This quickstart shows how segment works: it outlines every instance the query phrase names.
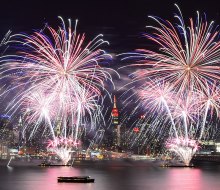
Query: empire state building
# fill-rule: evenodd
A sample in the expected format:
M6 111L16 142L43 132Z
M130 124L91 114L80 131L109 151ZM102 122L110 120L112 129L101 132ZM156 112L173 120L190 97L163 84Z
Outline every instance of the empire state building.
M119 146L120 148L121 142L121 126L119 124L119 114L118 109L116 103L116 96L114 96L114 103L112 111L112 118L113 134L113 146L116 151L118 151Z
M112 121L113 125L118 125L118 118L119 114L116 104L116 97L114 94L114 105L112 111Z

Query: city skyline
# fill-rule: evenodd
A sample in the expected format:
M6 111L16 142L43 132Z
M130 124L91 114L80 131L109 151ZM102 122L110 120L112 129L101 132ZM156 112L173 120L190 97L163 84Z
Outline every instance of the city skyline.
M20 0L13 2L1 1L0 22L0 178L1 190L37 190L42 188L50 190L94 190L141 190L145 189L184 190L218 190L220 186L220 28L220 15L219 2L215 0L141 0L137 1L115 0L110 1L96 0L86 0L82 1L70 0L57 1L53 0Z
M16 10L11 12L9 17L6 11L8 6L7 2L5 8L2 12L3 16L0 19L4 20L3 24L3 28L6 28L5 23L10 24L10 19L13 17L14 23L12 27L12 34L23 32L30 34L35 30L45 29L47 23L55 28L61 23L57 16L61 15L66 22L67 18L71 18L73 24L76 18L80 20L77 27L77 31L87 33L89 38L99 33L104 33L104 39L109 41L111 45L105 45L104 49L113 56L113 60L109 62L109 67L113 67L121 74L120 80L116 75L113 75L113 80L116 88L109 86L109 92L118 97L119 107L122 106L122 113L126 108L128 112L132 110L133 105L125 107L120 104L124 103L124 97L120 96L130 87L124 85L131 81L131 75L134 70L139 68L130 67L126 68L123 66L125 66L135 62L132 60L126 61L122 61L120 56L115 55L122 53L132 52L137 48L155 48L148 40L143 37L143 34L148 32L145 26L153 24L152 19L147 18L149 15L153 15L173 21L175 23L173 16L177 11L174 5L174 1L166 1L160 2L161 6L157 6L160 1L144 1L144 0L134 5L130 2L126 3L122 1L117 3L117 7L113 1L107 6L100 1L94 1L92 5L93 9L90 9L90 6L82 6L81 2L77 2L72 10L70 1L65 1L69 6L62 9L56 3L52 4L48 3L51 7L50 11L43 11L42 15L35 14L40 8L44 9L47 8L47 3L42 7L40 3L38 3L32 13L27 18L24 10L30 11L30 5L25 0L19 3L20 8L19 10L25 14L21 14L17 17L13 16L19 14L16 7L16 3L11 6L11 10L16 9ZM197 1L192 2L190 8L186 7L184 3L176 1L182 11L185 22L188 24L189 17L195 18L196 10L200 10L201 15L207 12L207 20L210 21L214 19L218 25L219 15L218 11L214 5L207 6L205 1L199 4ZM105 105L110 108L108 113L110 113L112 101L106 100ZM157 10L164 4L166 4L167 9ZM20 22L28 18L29 21L22 24ZM109 14L108 10L114 12L114 15ZM117 70L119 67L124 67L123 69ZM83 7L82 11L77 7ZM87 16L91 14L91 18ZM142 115L141 111L138 115ZM100 17L101 13L104 16ZM124 5L126 8L122 9ZM73 11L77 8L76 12ZM129 11L132 14L128 14ZM126 20L125 16L128 17ZM32 27L31 25L36 25Z

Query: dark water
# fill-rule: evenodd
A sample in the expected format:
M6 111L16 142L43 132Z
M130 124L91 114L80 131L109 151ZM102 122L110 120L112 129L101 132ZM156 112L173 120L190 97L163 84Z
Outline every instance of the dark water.
M112 166L104 167L105 166L97 167L44 167L46 168L38 167L17 167L11 168L0 166L0 190L220 190L220 166L208 166L196 168L162 168L150 166L144 166L122 167L118 166L116 167ZM57 183L57 176L73 176L75 175L89 175L95 179L95 183L85 184L75 184Z

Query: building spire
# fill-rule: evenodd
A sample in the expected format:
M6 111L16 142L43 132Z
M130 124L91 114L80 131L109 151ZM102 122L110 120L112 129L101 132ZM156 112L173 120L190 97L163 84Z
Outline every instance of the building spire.
M22 117L20 115L19 120L18 124L20 128L21 126L22 128Z
M118 124L118 118L119 114L116 104L116 97L114 94L114 103L112 111L113 122L114 124Z
M117 108L116 103L116 96L114 94L114 104L113 108Z

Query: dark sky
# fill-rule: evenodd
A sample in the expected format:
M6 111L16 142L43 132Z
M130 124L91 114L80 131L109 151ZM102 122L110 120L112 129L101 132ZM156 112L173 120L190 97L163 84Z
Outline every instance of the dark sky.
M215 20L217 24L220 24L220 5L219 1L211 0L141 0L70 0L20 0L12 1L8 0L0 1L0 40L9 29L14 33L23 32L30 32L34 29L42 29L46 23L56 28L61 23L57 16L61 16L65 19L71 18L72 20L79 19L79 22L77 30L81 32L85 32L90 39L100 33L104 33L104 39L110 41L110 46L104 48L111 53L121 53L131 51L137 48L143 48L147 46L147 41L142 37L142 33L147 31L146 30L145 26L155 24L152 20L148 18L148 15L153 15L158 16L164 19L168 19L172 21L176 21L173 17L177 10L173 3L177 3L181 9L185 19L187 22L189 17L196 18L196 12L198 9L201 13L205 12L209 21L211 20ZM126 76L128 72L121 72L121 80L116 82L117 88L128 82L128 78ZM121 65L122 63L116 59L115 64ZM119 96L122 92L112 92Z
M61 23L57 17L59 15L66 19L70 18L73 20L77 18L79 21L78 30L87 33L90 38L100 33L104 34L106 40L110 41L111 44L108 49L114 53L118 53L132 50L139 47L144 47L146 41L141 37L141 33L146 31L145 26L151 24L152 21L146 16L151 15L156 15L166 19L172 19L175 12L177 11L173 3L177 3L180 7L186 20L190 16L195 17L196 11L205 12L210 20L215 20L220 24L219 8L220 10L219 2L214 0L152 0L84 0L37 0L39 1L31 0L14 0L15 2L9 0L5 0L0 3L1 7L0 14L0 37L3 36L10 28L14 33L21 32L25 32L43 28L44 24L47 23L55 27Z

